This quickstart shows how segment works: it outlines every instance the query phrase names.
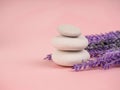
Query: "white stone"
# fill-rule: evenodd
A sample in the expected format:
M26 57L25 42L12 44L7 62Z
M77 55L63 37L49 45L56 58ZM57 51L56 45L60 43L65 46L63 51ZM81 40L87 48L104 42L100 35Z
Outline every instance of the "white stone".
M90 57L89 53L85 50L80 51L76 52L68 52L56 50L57 51L54 51L52 55L53 61L55 63L59 65L66 66L73 66L75 64L79 64L83 61L87 61Z
M72 51L77 51L82 50L88 46L88 41L86 37L81 35L82 36L80 36L76 38L72 38L68 37L60 36L55 37L52 42L54 47L59 50L63 50Z
M80 35L81 33L79 29L79 28L76 27L71 25L62 25L58 27L58 32L62 35L72 37L76 37Z

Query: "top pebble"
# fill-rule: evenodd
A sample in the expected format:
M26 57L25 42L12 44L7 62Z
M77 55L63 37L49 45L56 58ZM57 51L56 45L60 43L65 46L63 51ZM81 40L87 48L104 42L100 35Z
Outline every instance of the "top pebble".
M61 35L71 37L77 37L81 35L81 33L79 29L79 28L76 27L71 25L62 25L58 27L58 31Z

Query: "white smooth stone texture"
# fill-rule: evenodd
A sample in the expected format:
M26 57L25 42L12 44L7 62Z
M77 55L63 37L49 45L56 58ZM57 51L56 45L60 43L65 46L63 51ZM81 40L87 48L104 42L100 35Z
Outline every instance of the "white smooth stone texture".
M62 25L58 27L58 32L62 35L72 37L76 37L80 35L81 33L79 29L79 28L76 27L71 25Z
M86 37L81 35L82 36L80 36L76 38L72 38L68 37L60 36L55 37L52 42L54 47L59 50L72 51L77 51L82 50L88 46L88 41Z
M53 62L59 65L66 66L73 66L75 64L79 64L83 61L81 60L86 61L90 58L90 57L89 53L85 50L84 50L77 52L68 52L56 50L57 51L53 52L52 57L53 58Z

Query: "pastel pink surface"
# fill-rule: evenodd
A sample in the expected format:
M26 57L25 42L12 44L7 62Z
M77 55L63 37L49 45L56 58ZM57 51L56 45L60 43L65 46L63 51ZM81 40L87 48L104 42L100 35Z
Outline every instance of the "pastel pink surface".
M51 44L51 39L58 34L56 30L57 26L64 24L71 24L79 27L84 35L98 33L103 33L111 31L120 29L120 0L103 0L105 1L99 0L41 0L37 1L37 0L32 1L10 0L9 1L5 0L1 0L0 3L0 90L120 90L119 84L120 78L120 68L113 68L109 70L94 70L77 72L73 72L71 68L67 68L58 66L52 62L42 60L45 55L51 53L54 49Z

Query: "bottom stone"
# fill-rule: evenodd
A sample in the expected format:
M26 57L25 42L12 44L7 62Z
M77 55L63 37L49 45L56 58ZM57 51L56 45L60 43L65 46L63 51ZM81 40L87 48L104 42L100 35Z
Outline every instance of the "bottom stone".
M73 66L75 64L79 64L83 61L87 61L90 57L90 54L85 50L75 52L77 51L68 51L70 52L57 50L53 52L52 57L54 62L59 65L66 66Z

